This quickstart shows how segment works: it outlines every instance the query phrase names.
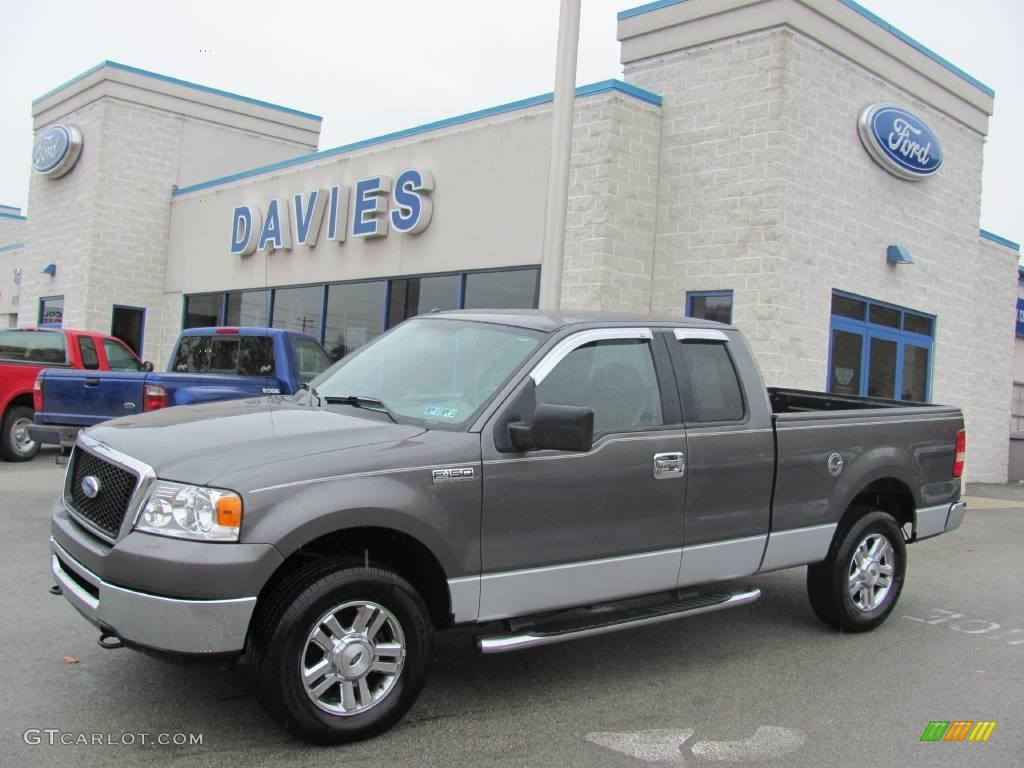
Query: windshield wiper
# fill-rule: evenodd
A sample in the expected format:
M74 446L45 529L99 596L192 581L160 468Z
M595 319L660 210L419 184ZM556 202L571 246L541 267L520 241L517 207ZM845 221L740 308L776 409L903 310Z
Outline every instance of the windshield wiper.
M349 395L345 396L324 396L323 401L329 404L343 404L375 411L385 413L394 423L398 423L397 414L385 403L381 399L373 397L357 395Z
M298 388L300 391L304 389L309 391L310 395L310 401L314 397L316 398L318 407L322 406L322 399L320 395L315 388L306 382L302 382Z

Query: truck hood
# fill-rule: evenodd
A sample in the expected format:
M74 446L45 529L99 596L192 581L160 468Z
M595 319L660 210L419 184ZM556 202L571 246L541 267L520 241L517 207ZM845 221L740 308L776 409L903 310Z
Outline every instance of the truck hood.
M315 454L411 439L425 431L422 427L397 424L378 420L375 415L362 416L302 405L281 397L236 400L170 408L104 422L85 432L89 437L151 466L162 479L201 484L240 470Z

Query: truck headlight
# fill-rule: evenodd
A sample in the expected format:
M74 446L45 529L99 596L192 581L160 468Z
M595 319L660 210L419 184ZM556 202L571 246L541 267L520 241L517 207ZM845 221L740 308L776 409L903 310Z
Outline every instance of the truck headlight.
M242 501L238 494L224 490L160 480L152 489L135 526L136 530L165 536L206 541L238 541L242 515Z

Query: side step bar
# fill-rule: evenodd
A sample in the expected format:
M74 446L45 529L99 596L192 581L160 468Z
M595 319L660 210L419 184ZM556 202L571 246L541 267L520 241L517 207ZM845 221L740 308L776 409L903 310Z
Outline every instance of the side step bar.
M483 654L503 653L649 625L749 604L758 599L762 593L756 587L745 591L730 593L715 593L692 596L675 601L621 611L600 613L583 622L539 622L512 634L481 637L477 639L478 650Z

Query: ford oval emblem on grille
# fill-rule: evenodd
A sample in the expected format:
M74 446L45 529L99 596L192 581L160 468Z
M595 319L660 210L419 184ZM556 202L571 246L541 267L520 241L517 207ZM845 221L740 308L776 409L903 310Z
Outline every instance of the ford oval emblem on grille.
M100 491L101 487L99 479L92 475L88 475L81 481L81 488L86 497L93 499L97 497Z

